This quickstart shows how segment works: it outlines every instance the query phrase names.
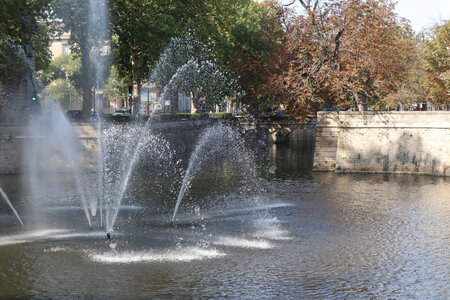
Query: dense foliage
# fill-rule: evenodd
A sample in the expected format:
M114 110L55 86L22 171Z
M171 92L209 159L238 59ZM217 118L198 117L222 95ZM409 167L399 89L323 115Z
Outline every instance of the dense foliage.
M443 104L449 102L450 92L450 21L446 21L441 25L436 26L433 30L432 37L431 39L425 42L425 47L423 51L424 65L426 72L427 95L429 100L430 100L435 104Z
M67 94L82 94L84 113L89 113L93 88L103 88L108 97L123 97L129 84L133 86L134 107L139 107L140 85L153 74L153 80L168 92L181 92L191 95L197 105L201 103L211 106L222 103L225 98L243 104L258 106L282 105L293 118L306 119L326 105L362 110L409 108L411 104L427 100L436 105L446 104L449 99L450 73L450 28L449 20L435 26L427 38L420 38L413 33L408 23L394 12L394 3L389 0L294 0L302 9L299 13L291 11L289 5L284 6L275 1L227 0L23 0L3 0L0 4L0 68L6 73L23 72L28 68L21 57L31 50L36 54L35 66L43 71L41 76L57 98L67 102ZM49 64L48 40L54 30L70 32L73 57L59 59ZM114 68L108 80L108 71L99 69L94 63L98 47L106 43L111 46L112 55L101 57L109 68L111 60ZM89 18L91 12L108 11L109 16L105 15ZM101 10L99 6L105 6L109 10ZM76 72L72 66L77 63Z
M27 72L29 67L24 60L24 55L28 56L34 53L36 70L40 70L46 67L50 60L50 52L48 48L48 43L49 39L48 34L49 27L47 27L44 21L51 18L49 6L50 0L1 0L0 6L0 81L4 76L16 73Z
M238 90L235 80L226 71L222 70L212 55L211 45L204 45L198 41L193 32L188 32L183 36L172 39L161 55L154 69L150 79L157 84L164 87L164 97L178 93L184 93L192 97L195 110L205 110L209 107L209 110L216 105L224 105L224 100L228 97L237 96ZM174 99L171 101L176 101L176 95Z

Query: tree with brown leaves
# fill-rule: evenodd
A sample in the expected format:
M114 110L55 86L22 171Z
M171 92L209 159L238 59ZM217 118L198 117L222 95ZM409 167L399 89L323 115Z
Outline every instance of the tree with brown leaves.
M423 56L425 63L427 89L428 99L435 105L440 105L444 104L444 108L447 109L447 104L450 100L450 25L450 21L446 21L441 25L435 27L431 39L425 42L425 47L423 51Z
M328 104L336 104L346 107L354 106L361 111L367 110L369 103L378 99L384 95L397 90L406 74L405 65L411 53L405 34L405 26L394 12L394 6L390 1L378 0L304 1L298 0L306 13L297 16L291 15L286 30L286 52L282 62L279 66L279 75L276 80L278 90L282 95L282 99L294 117L303 119L311 115L317 110Z

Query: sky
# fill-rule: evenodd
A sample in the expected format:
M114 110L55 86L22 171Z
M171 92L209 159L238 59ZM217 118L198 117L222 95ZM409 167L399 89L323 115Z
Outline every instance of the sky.
M409 19L414 30L417 32L424 28L432 26L435 23L444 20L450 20L450 0L397 0L396 12L402 17Z
M394 0L394 2L397 2L396 9L397 14L402 17L409 19L411 22L412 28L417 32L421 31L421 30L432 26L433 24L442 20L446 20L450 19L450 0ZM291 2L291 0L282 0L281 3L287 3ZM298 5L298 0L296 2Z

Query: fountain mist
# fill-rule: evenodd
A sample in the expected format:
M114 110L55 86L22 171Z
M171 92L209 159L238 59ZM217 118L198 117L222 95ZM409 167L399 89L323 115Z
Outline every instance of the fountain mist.
M30 191L33 198L32 205L35 212L39 210L41 205L45 200L45 196L41 193L45 186L41 177L43 173L50 172L57 172L61 171L60 167L65 168L69 168L72 173L84 212L90 227L91 225L85 187L82 178L81 169L79 168L80 154L80 146L76 135L73 128L70 123L65 117L59 105L50 100L41 81L39 79L35 71L33 63L21 47L17 47L19 55L27 66L31 74L32 82L36 93L41 93L43 100L41 100L41 113L34 116L30 121L27 128L28 130L27 134L31 139L24 149L25 165L25 170L29 183L27 187Z
M28 129L28 133L31 138L29 143L25 149L24 157L26 158L26 173L30 183L29 187L33 200L35 211L39 210L40 206L46 201L46 197L43 193L46 189L46 185L42 174L66 171L72 172L78 194L89 226L91 226L91 222L87 197L86 185L80 165L82 158L81 146L73 127L66 118L58 105L49 101L44 103L43 113L31 120Z

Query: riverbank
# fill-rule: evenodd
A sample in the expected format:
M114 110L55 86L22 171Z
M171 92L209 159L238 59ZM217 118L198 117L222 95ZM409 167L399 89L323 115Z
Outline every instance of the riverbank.
M268 143L287 143L298 151L311 151L315 149L313 170L318 171L394 173L428 174L432 175L449 176L450 172L450 112L318 112L317 121L306 124L299 124L287 118L260 118L256 119L230 118L226 121L235 122L245 131L257 130L261 133L265 133ZM23 126L0 124L0 174L20 174L23 167L24 158L21 150L31 138L25 134ZM176 136L177 141L175 145L184 149L195 142L202 129L222 120L209 118L205 119L195 118L183 120L160 120L152 124L152 128L162 134L167 133L171 136ZM95 170L97 158L96 154L98 132L97 123L73 123L82 147L83 167ZM258 138L264 138L263 134Z
M450 176L450 112L436 112L318 112L316 128L316 141L313 170L318 171L404 173Z

